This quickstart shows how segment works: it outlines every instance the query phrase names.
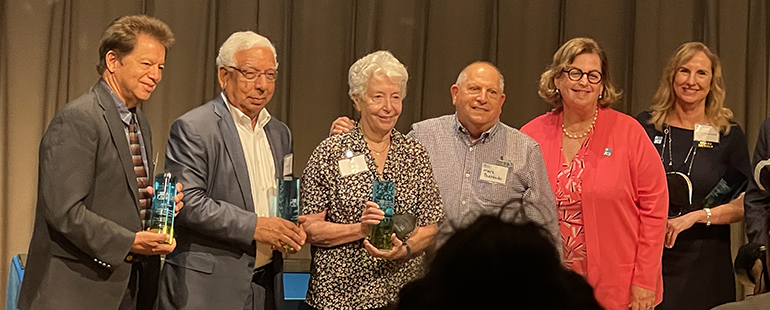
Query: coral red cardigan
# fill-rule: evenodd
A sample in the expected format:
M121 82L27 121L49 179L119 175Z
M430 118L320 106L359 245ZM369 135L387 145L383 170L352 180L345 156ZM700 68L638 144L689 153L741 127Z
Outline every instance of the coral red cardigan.
M594 287L596 299L608 310L626 310L631 300L631 284L655 291L655 305L661 302L663 289L661 260L663 248L668 206L668 194L664 168L654 146L638 121L629 116L608 108L601 108L598 112L595 128L585 161L586 166L582 180L582 203L588 265L587 280ZM543 153L552 189L556 188L556 176L564 159L561 155L563 109L557 108L527 123L521 130L539 143Z

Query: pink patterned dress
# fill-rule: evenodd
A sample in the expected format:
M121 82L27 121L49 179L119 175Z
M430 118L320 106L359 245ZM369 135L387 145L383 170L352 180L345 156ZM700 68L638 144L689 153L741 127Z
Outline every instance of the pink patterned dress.
M562 237L564 262L569 268L585 277L587 273L587 261L585 241L585 234L582 215L582 176L585 166L585 157L587 154L589 142L592 135L589 135L572 161L568 164L563 161L561 168L557 175L556 184L557 186L555 195L558 213L559 227ZM565 158L562 150L562 158Z

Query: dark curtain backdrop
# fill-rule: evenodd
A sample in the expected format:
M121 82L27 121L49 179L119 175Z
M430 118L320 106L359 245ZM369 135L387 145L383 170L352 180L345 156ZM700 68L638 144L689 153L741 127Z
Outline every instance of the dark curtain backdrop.
M270 38L276 46L280 63L276 94L268 108L275 117L287 123L293 132L295 153L295 173L300 174L312 150L327 134L330 123L339 115L353 115L354 110L347 94L347 69L356 59L377 49L388 49L406 65L411 76L404 108L397 126L404 133L418 120L454 112L448 90L463 67L476 60L488 60L498 65L505 77L507 98L501 121L516 127L551 108L536 95L538 77L563 41L582 35L596 39L608 52L611 71L625 95L613 108L634 115L648 107L658 84L662 68L676 47L687 41L703 41L722 57L727 88L726 105L735 112L735 120L743 127L753 148L759 126L768 115L768 30L770 2L761 0L626 0L382 0L185 0L3 0L0 4L0 264L0 288L5 295L6 265L14 254L26 252L32 230L36 197L38 144L47 125L59 107L83 93L99 78L95 69L99 36L110 21L121 15L142 13L155 16L170 24L178 40L168 54L163 80L149 101L142 104L152 126L154 149L159 151L161 167L168 131L174 119L217 95L215 59L220 44L235 30L253 30ZM735 243L742 242L742 232L736 224Z

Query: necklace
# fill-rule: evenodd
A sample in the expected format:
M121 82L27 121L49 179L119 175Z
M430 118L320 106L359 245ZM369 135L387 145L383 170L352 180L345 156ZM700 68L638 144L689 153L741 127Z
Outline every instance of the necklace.
M674 167L673 168L672 141L670 129L670 126L666 125L664 131L664 135L667 139L668 145L668 169L673 171ZM688 178L690 176L695 156L697 153L697 146L696 148L693 142L683 163L683 164L687 164L689 160L689 164L687 174ZM661 160L665 162L663 158L666 150L666 144L664 141L661 153Z
M380 156L382 152L384 152L388 150L390 145L390 140L389 138L385 146L385 147L380 150L375 150L377 149L373 148L369 141L367 141L367 145L371 151L375 153L378 156Z
M561 125L563 133L569 138L578 140L587 137L589 134L594 128L595 124L598 114L598 107L597 107L590 126L589 127L587 131L581 134L573 134L569 133L564 125L564 123Z

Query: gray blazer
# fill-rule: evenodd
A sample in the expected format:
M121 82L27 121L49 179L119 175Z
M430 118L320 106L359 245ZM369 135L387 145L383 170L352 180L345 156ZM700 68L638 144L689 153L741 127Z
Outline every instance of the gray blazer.
M215 99L186 113L175 121L171 129L166 152L166 170L177 176L184 187L184 207L177 216L175 225L177 244L175 251L168 256L160 278L159 309L242 309L252 292L251 281L255 261L256 247L253 237L257 219L253 205L247 167L239 136L232 117L220 95ZM292 152L291 136L288 127L274 118L264 126L273 157L277 179L282 175L284 156ZM273 263L279 271L282 263L279 255L274 255ZM276 296L282 296L280 285L276 285Z
M101 80L85 94L63 106L52 120L40 144L38 194L34 229L29 249L28 261L19 299L19 309L117 309L127 288L132 264L124 261L132 246L136 232L142 230L136 177L124 128L108 86ZM152 154L152 148L150 128L143 114L137 110L137 118L142 130L147 154ZM151 259L154 273L140 279L156 282L160 259L156 256ZM151 303L155 296L156 287L143 294Z

